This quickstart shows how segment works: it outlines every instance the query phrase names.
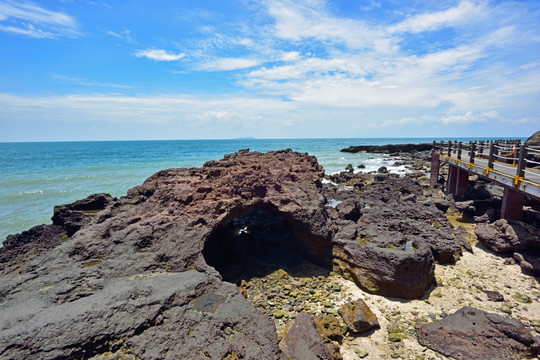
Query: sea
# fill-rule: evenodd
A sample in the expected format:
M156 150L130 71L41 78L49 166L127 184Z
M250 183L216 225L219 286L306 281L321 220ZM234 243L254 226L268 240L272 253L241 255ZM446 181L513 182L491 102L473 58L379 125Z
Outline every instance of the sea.
M128 189L143 183L145 179L160 170L172 168L201 167L206 161L222 159L224 155L243 149L262 152L284 149L290 149L316 156L328 175L341 171L350 163L356 168L361 163L367 167L361 171L373 171L384 165L392 171L405 172L403 168L393 166L392 160L388 155L363 153L353 154L339 151L353 145L374 145L420 143L444 140L436 138L373 138L341 139L255 139L207 140L127 141L0 143L0 244L10 234L16 234L37 225L50 223L54 205L70 203L96 193L108 193L116 197L125 196ZM447 140L469 141L478 139L487 140L491 138L460 138Z

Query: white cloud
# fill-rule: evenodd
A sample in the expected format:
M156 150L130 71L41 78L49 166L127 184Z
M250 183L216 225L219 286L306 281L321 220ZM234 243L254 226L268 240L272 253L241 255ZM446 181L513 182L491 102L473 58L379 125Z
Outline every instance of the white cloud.
M148 49L146 50L136 50L133 56L140 57L145 57L157 61L165 61L169 62L172 61L176 61L186 56L184 53L177 53L167 52L166 50L158 49Z
M60 36L74 36L78 35L77 28L77 24L74 18L64 13L49 10L31 2L23 1L11 1L0 1L0 21L5 22L5 24L0 25L0 31L37 38L52 38Z
M245 58L220 58L209 62L204 63L199 65L199 69L203 70L212 71L226 71L244 69L251 68L256 66L260 64L260 60Z
M0 119L13 119L11 114L19 114L18 117L32 118L36 119L47 117L53 120L72 122L88 121L93 122L114 122L157 123L202 121L235 119L239 121L247 121L256 117L261 114L269 114L275 111L280 114L294 106L287 102L275 99L260 99L253 97L232 96L208 97L198 97L183 95L130 96L120 95L76 95L54 96L28 96L0 93Z
M286 62L297 61L301 59L301 57L300 52L296 51L292 51L288 52L284 52L281 57L281 60Z
M442 118L441 120L444 124L459 123L463 123L482 122L490 120L497 120L501 119L498 112L494 111L484 112L478 115L476 115L469 111L463 114L459 115L452 115Z
M368 25L360 21L351 19L335 17L326 9L326 1L302 1L280 0L267 0L265 3L268 8L269 15L275 19L275 35L282 39L297 41L305 39L315 39L321 41L331 41L343 44L352 49L375 48L382 52L392 51L393 45L382 30Z
M391 127L395 126L412 125L420 125L424 122L423 121L413 118L409 117L405 117L398 120L386 120L383 122L379 124L377 124L377 126L382 127Z
M411 32L416 33L426 31L436 30L440 28L464 24L464 23L474 21L479 21L485 14L484 6L465 0L461 2L456 6L442 11L426 13L412 16L406 19L402 22L388 28L389 33L404 32Z

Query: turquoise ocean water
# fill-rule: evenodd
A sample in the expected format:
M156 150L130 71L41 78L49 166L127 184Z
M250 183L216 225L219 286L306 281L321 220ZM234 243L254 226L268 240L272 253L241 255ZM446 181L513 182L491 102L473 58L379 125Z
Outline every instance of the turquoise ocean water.
M252 151L264 152L289 148L314 155L329 174L343 170L347 164L358 165L363 162L369 171L385 164L380 155L341 153L340 149L353 145L382 145L386 144L430 142L441 139L425 138L411 138L389 139L374 139L267 139L147 141L67 142L22 143L0 143L0 243L10 234L18 233L38 224L50 223L54 205L72 202L94 193L105 192L117 197L125 195L128 189L140 184L153 173L163 169L185 167L199 167L209 160L219 160L226 154L235 152L241 149L248 148ZM468 141L472 139L464 138L459 140Z

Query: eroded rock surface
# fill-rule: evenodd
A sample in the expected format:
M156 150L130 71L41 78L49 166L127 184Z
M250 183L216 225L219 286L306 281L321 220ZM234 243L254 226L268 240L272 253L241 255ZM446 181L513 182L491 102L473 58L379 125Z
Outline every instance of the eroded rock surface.
M425 199L424 190L418 182L390 174L367 176L346 172L350 187L329 187L322 184L323 170L314 157L286 150L262 154L242 150L219 161L208 162L202 168L165 170L157 173L118 200L101 193L69 205L56 207L52 225L44 225L9 238L0 251L0 358L87 358L112 355L127 358L157 359L173 357L282 359L286 356L279 347L273 319L294 319L305 327L307 319L297 313L304 310L317 312L330 301L330 293L341 289L324 285L326 293L319 293L325 275L333 269L370 292L404 298L420 298L432 286L435 261L442 263L455 262L461 254L458 234L452 230L440 206ZM262 312L255 308L265 302L259 293L268 283L254 281L260 276L283 273L282 268L318 280L318 285L296 292L294 288L272 289L274 296L288 301L288 307L277 301ZM316 351L317 355L340 357L338 340L329 337L325 349ZM317 270L304 273L295 268L299 258L317 263ZM299 349L313 351L314 338L309 338ZM302 304L308 297L315 306Z
M517 359L536 355L533 337L525 326L518 321L470 307L464 307L451 315L441 320L422 326L418 331L417 336L420 343L442 354L455 359L470 360Z
M174 357L245 358L283 359L273 321L250 304L233 284L223 282L221 275L205 261L203 252L207 238L232 224L234 219L261 209L286 219L296 248L305 256L321 263L330 263L330 238L326 223L325 200L321 191L323 170L314 157L286 150L265 154L242 152L226 156L223 160L209 162L202 168L165 170L155 174L142 185L129 190L127 196L116 200L108 198L97 206L95 200L55 209L55 224L44 227L31 238L41 238L31 246L38 247L49 240L55 245L43 254L36 252L27 256L19 252L16 267L10 259L0 280L0 358L43 358L90 357L110 352L148 359L162 359L174 353ZM58 236L64 233L72 234L70 238L60 243ZM52 234L47 240L47 230Z

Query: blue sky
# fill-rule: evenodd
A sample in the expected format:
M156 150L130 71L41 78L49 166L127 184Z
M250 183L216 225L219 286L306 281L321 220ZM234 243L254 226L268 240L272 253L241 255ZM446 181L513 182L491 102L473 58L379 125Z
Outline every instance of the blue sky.
M527 136L540 129L540 4L538 0L524 1L398 1L264 0L192 1L132 0L128 1L74 0L53 1L0 0L0 141L118 140L139 139L213 139L251 136L259 138L332 137L404 137Z

